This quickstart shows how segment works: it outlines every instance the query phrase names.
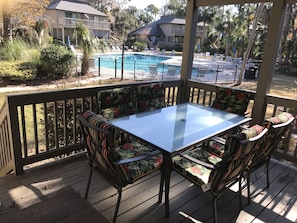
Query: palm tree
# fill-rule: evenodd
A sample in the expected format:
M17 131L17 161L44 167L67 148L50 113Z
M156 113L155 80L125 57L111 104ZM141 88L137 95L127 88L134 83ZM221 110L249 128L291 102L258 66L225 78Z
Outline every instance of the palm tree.
M251 34L249 38L249 42L246 50L244 53L243 58L242 65L239 76L235 85L240 85L242 81L243 75L245 71L245 66L248 60L251 50L254 40L254 39L256 32L256 28L260 17L264 8L264 3L259 3L257 8L256 13L253 24L253 26Z
M42 17L36 22L35 29L37 33L38 37L38 44L41 46L48 44L49 39L49 35L51 28L50 23L47 18Z
M104 52L107 44L104 40L101 40L95 36L93 36L86 25L85 25L81 22L77 22L76 25L75 32L77 40L77 43L79 47L82 51L82 58L81 71L81 75L85 75L89 73L89 66L90 60L93 55L93 53L97 50Z

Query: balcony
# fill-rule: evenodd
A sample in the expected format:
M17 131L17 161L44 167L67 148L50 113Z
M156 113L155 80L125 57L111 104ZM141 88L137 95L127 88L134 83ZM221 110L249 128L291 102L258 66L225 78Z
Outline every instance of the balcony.
M75 28L75 26L76 22L80 21L90 29L93 30L109 30L110 28L110 24L109 22L101 21L95 21L84 19L70 18L64 17L60 19L59 18L59 23L60 27L61 25L65 28Z
M135 88L144 82L132 83L73 89L9 95L0 115L1 129L0 139L1 145L1 175L12 172L13 174L0 178L0 200L2 204L0 210L6 211L15 202L20 207L34 204L43 193L44 188L51 188L48 193L69 185L83 196L87 179L88 167L84 153L84 148L78 126L77 114L86 109L97 110L96 99L96 93L101 90L126 86ZM287 163L297 163L296 146L295 142L293 151L288 149L290 136L284 142L284 147L275 152L271 167L272 183L270 189L264 191L266 178L261 169L254 176L252 188L253 200L252 205L244 207L242 211L238 211L238 202L236 195L237 186L223 194L224 202L227 198L226 203L220 205L219 218L226 222L234 222L239 221L250 222L254 220L269 221L276 218L278 222L293 222L293 213L297 206L295 190L296 168ZM189 217L204 222L212 222L212 217L210 197L203 193L173 171L171 180L170 199L170 219L165 218L164 209L164 203L156 207L159 179L158 174L146 178L141 182L126 189L123 194L123 204L121 204L119 222L179 222ZM92 182L90 196L88 200L102 215L111 221L114 208L116 191L96 174ZM186 100L208 106L214 98L215 85L201 83L188 79L187 87L189 94ZM296 100L275 97L267 95L267 107L266 116L271 116L280 110L286 110L295 106ZM171 104L176 104L180 102L182 80L162 81L166 89L166 103ZM43 163L49 160L60 160L46 165L42 165L37 168L36 163ZM253 105L254 96L250 103L250 111ZM128 199L130 193L137 193ZM276 159L284 159L288 162L283 162ZM23 194L16 197L12 194ZM246 187L243 193L246 197ZM61 159L65 156L70 158Z
M47 194L66 186L70 186L83 195L87 179L88 167L84 155L84 148L77 118L77 114L86 109L97 111L97 92L102 90L127 86L134 88L145 82L125 83L73 89L7 95L5 104L0 113L0 176L0 198L1 204L0 211L16 211L16 207L30 206L40 200L47 202L43 195L46 189ZM292 134L296 129L296 125L284 139L282 145L274 153L271 168L271 188L264 190L265 178L261 169L253 176L252 193L252 205L244 207L242 211L238 211L238 202L235 196L237 189L236 184L231 190L227 190L223 195L219 207L219 218L221 222L296 222L296 180L297 146ZM125 189L123 195L123 202L120 208L119 222L180 222L189 220L193 222L212 222L210 198L181 177L173 172L170 187L170 218L165 218L164 204L156 206L159 178L157 174L146 178L141 182ZM209 106L214 98L215 85L208 84L186 79L187 71L193 68L186 65L182 67L181 80L162 81L166 89L166 102L173 105L186 101ZM249 113L254 120L272 116L281 111L288 111L293 109L296 116L297 100L293 99L273 96L269 94L256 96L260 92L250 91L253 95L249 107L250 112L254 107L261 108L254 113ZM89 202L105 217L110 220L113 214L116 195L116 191L98 176L94 176L91 187ZM265 75L260 76L263 89L268 90L265 84L274 67L273 61L270 57L273 53L267 53L268 57L263 58L261 70ZM184 55L185 61L193 55L193 46L184 46ZM34 167L39 162L43 163L48 160L58 160L45 165ZM205 4L210 1L189 1L190 7L195 2ZM185 44L193 42L190 38L186 38ZM273 44L268 40L268 52ZM285 3L281 1L275 1L276 5ZM246 195L246 186L243 193ZM272 20L277 17L271 16Z

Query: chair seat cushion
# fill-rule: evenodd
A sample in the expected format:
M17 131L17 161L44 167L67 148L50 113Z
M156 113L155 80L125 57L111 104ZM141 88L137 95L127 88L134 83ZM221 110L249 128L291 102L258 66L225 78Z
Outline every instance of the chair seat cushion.
M155 170L160 168L162 164L163 158L162 153L143 159L139 161L132 162L125 164L120 165L121 170L122 174L122 180L125 182L131 183L145 175ZM116 151L118 155L119 156L117 161L122 160L128 159L140 156L150 154L153 150L153 149L147 145L145 145L136 140L133 141L122 145L116 148Z
M212 170L201 165L195 163L185 158L180 155L177 155L172 158L172 162L175 169L179 171L184 175L185 175L197 184L199 185L203 185L207 183L208 183L210 174ZM218 157L211 153L210 153L203 149L198 147L198 148L191 149L186 151L185 154L186 154L194 158L210 164L215 164L221 161L221 158Z

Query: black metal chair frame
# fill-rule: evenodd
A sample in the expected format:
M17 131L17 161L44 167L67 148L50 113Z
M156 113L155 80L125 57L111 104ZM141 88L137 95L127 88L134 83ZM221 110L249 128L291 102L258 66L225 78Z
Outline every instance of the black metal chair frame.
M283 136L288 130L289 132L290 124L292 127L293 121L296 119L293 117L286 122L279 124L271 125L269 129L268 128L268 133L262 143L259 151L266 146L267 140L272 140L270 143L272 144L266 150L266 156L256 162L251 161L251 163L246 170L247 174L247 178L248 200L248 204L252 203L251 202L250 181L250 177L251 173L263 166L265 166L266 180L266 188L269 188L270 184L269 176L269 172L270 160L272 155L274 151L277 147ZM275 133L277 129L280 129L279 137L278 137L273 133ZM258 157L256 153L255 158Z
M121 200L122 193L122 189L129 184L135 182L123 182L119 173L117 176L113 176L105 169L100 166L96 159L95 153L92 154L86 142L88 162L90 169L87 185L85 193L85 199L87 199L92 178L93 169L110 184L117 190L118 196L117 202L115 210L113 219L113 223L115 223L118 215L118 212ZM105 138L107 138L110 144L113 145L112 141L110 138L110 132L93 125L80 115L78 115L80 122L84 139L85 141L87 138L87 134L91 135L87 131L85 127L90 128L94 130L102 133L102 137L96 146L95 150L99 150L101 144ZM114 162L117 172L120 171L119 165L126 164L144 159L158 154L161 151L155 150L149 154L140 156L133 158L117 161L119 162ZM163 189L164 181L164 177L161 173L160 187L159 189L158 204L160 204L162 200ZM141 177L142 178L150 174L150 173L146 174Z
M213 210L214 222L216 223L218 222L217 205L217 201L220 195L227 189L233 185L238 182L239 184L239 189L238 191L239 195L239 199L240 209L242 209L242 197L241 193L242 189L242 185L241 183L245 169L248 164L250 160L254 156L252 156L248 159L246 159L246 154L242 153L241 157L238 159L240 159L246 164L242 166L242 167L238 175L233 177L230 180L223 188L216 191L211 189L210 190L210 191L213 196ZM252 151L250 152L255 153L259 147L259 146L261 142L264 138L267 133L268 130L265 128L260 134L255 137L248 139L243 140L238 143L245 148L242 149L243 152L247 148L252 145L253 147ZM203 166L207 168L212 169L212 171L218 171L227 172L229 167L225 168L220 168L215 165L201 161L186 154L182 153L180 155L189 160L193 162ZM188 177L177 169L173 167L173 169L191 182L195 185L195 181Z

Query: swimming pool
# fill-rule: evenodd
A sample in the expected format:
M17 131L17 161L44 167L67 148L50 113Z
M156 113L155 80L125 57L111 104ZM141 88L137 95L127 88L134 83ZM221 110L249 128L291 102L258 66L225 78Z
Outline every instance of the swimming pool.
M111 75L116 78L120 76L123 78L146 79L144 78L169 80L179 79L181 69L182 57L150 54L132 53L124 53L124 65L122 70L122 53L114 54L105 54L95 58L95 65L98 71L98 75ZM192 78L201 81L211 82L215 81L215 84L219 78L226 80L226 79L234 81L238 69L234 67L233 63L217 60L202 58L195 58L194 60L191 74Z
M135 70L139 71L150 72L150 67L154 65L155 66L157 66L158 72L162 72L160 71L166 66L163 62L169 59L171 57L162 56L158 55L136 54L125 54L124 57L124 67L123 67L125 71L135 71ZM108 55L103 55L98 58L97 57L96 65L99 66L99 60L100 62L100 67L106 68L117 69L121 69L122 65L122 54L112 54Z

